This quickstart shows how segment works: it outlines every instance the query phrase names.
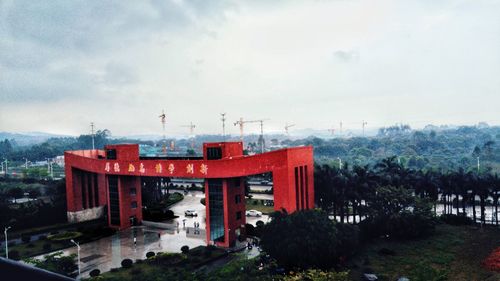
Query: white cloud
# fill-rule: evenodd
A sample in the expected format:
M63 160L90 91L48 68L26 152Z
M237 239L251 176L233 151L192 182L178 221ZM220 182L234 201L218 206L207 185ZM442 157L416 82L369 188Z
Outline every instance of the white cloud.
M499 105L500 43L500 4L489 1L376 1L244 1L152 1L146 2L120 1L103 4L99 1L37 3L16 1L2 1L0 8L0 130L19 131L45 130L55 132L77 134L92 121L116 134L161 133L157 115L164 107L167 111L169 133L183 133L182 125L195 122L198 132L211 133L220 131L219 112L226 111L231 122L239 118L270 118L268 127L280 128L287 122L297 123L297 127L324 128L343 120L345 124L356 124L368 119L371 126L426 119L430 122L474 123L494 119ZM237 134L237 127L231 128L230 132Z

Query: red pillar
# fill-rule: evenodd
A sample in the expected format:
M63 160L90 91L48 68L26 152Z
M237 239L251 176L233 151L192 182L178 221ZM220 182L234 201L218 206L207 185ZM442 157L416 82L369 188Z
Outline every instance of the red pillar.
M244 185L244 178L229 178L227 179L222 179L223 206L224 240L216 242L216 246L227 247L231 247L235 245L236 239L238 239L238 235L244 235L245 231L244 227L246 223L245 208ZM213 240L210 233L210 201L208 181L205 181L206 220L206 237L208 245Z
M142 220L142 201L140 181L140 177L132 176L119 176L119 187L120 209L120 229L128 228L128 227L132 226L131 221L132 216L139 224ZM135 195L131 193L132 189L135 189Z

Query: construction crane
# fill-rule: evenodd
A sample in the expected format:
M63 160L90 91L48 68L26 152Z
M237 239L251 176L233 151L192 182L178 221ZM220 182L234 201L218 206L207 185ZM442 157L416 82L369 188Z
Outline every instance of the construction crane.
M270 119L251 120L244 120L241 116L239 121L234 122L234 126L239 125L240 129L240 140L243 141L244 124L249 123L260 123L260 127L261 135L260 133L261 139L261 153L265 152L264 151L264 144L263 129L263 125L264 121L266 121Z
M95 150L95 140L94 142L95 134L94 129L95 127L93 122L91 122L90 125L91 129L92 145L92 150Z
M364 137L365 135L365 127L367 124L367 122L363 120L362 125L362 131Z
M284 128L285 128L286 135L289 136L289 128L295 126L295 124L292 124L288 125L288 123L287 123Z
M181 127L187 127L190 129L191 145L191 146L194 150L194 130L196 126L197 125L194 125L191 121L189 125L185 125Z
M163 109L161 115L159 115L160 120L162 124L163 134L163 145L162 149L163 153L166 153L166 137L165 132L166 116L164 111Z
M222 124L223 134L223 141L225 141L225 125L226 117L226 113L220 113L221 117Z

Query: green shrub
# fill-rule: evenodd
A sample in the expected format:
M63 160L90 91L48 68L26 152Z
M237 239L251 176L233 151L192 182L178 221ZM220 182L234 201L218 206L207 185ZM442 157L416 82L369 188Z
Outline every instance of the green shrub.
M132 275L138 275L142 273L142 272L141 268L135 268L131 270L130 273Z
M124 259L123 261L122 259L121 266L124 268L128 268L132 267L133 263L134 262L130 259Z
M375 237L385 236L391 239L412 239L424 237L430 234L434 231L436 221L432 212L431 205L425 201L412 195L411 191L402 187L384 186L376 189L376 196L370 199L369 206L370 217L362 221L359 225L363 240L368 240Z
M185 254L187 254L189 251L189 246L185 245L181 247L181 252Z
M31 241L31 236L29 235L22 235L21 240L23 241L21 242L28 243Z
M77 238L81 236L83 234L80 232L73 232L69 231L67 232L61 233L48 236L48 239L54 241L65 241Z
M250 236L255 236L255 227L251 224L247 224L249 223L245 224L245 230L247 235Z
M297 272L290 275L285 276L283 280L286 281L307 280L322 281L346 281L350 280L348 272L323 271L315 269L310 269L303 272Z
M99 269L95 269L89 272L89 276L94 277L96 277L100 275L100 271Z
M33 248L36 246L32 243L29 243L27 246L27 248Z
M42 240L47 240L47 236L46 235L42 235L38 237L38 240L44 241Z
M155 256L155 253L151 251L146 253L146 258L150 258Z
M50 243L44 243L42 247L44 251L48 251L51 250L52 246Z
M439 217L442 222L452 225L469 225L473 223L472 219L464 215L444 214Z
M301 269L313 268L328 269L339 264L340 259L348 254L346 249L353 245L357 245L356 236L356 228L348 226L338 226L328 218L327 214L321 211L315 210L309 210L307 211L299 211L289 215L285 213L277 212L273 214L273 218L270 223L265 224L261 239L261 247L272 257L276 259L279 264L287 268L303 268ZM343 235L353 235L353 238L347 237Z
M11 250L13 251L9 251L9 258L14 260L18 260L20 259L20 255L18 251L16 250Z
M263 221L259 220L256 222L256 227L263 227L265 224Z

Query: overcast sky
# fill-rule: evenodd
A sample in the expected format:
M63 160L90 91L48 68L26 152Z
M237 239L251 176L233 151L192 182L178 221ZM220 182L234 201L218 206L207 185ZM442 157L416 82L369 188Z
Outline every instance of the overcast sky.
M366 120L370 128L402 122L419 128L427 124L474 124L481 121L500 125L500 1L434 1L350 1L181 1L18 1L0 0L0 131L39 131L77 135L89 132L89 123L93 121L99 129L108 128L114 135L161 134L160 113L165 108L168 134L185 134L189 129L181 126L194 122L197 133L221 133L220 112L227 112L229 133L237 134L239 129L231 124L241 117L248 119L269 118L264 130L281 130L287 122L296 124L295 128L327 129L343 121L345 128L360 128L362 120ZM247 132L258 132L258 124L247 125Z

